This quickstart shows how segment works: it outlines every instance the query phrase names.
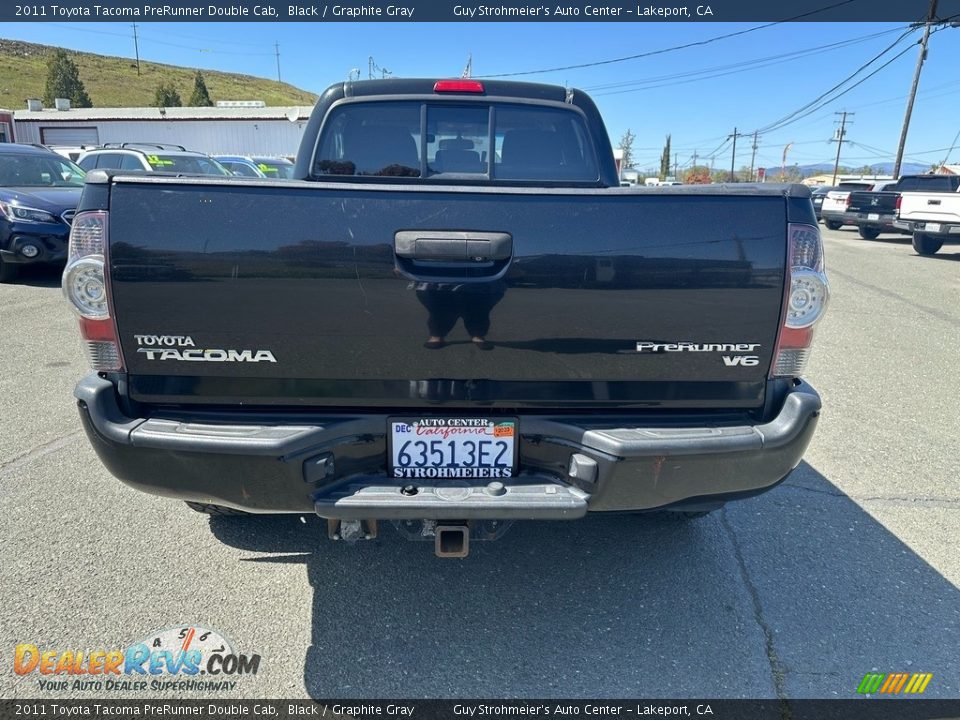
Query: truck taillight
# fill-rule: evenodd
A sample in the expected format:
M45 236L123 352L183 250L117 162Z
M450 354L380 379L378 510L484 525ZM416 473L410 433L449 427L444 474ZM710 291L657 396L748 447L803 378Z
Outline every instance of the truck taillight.
M114 319L111 314L109 291L109 274L106 260L108 243L108 216L104 210L78 213L72 221L69 244L68 261L62 277L62 286L64 294L73 309L80 317L79 325L87 356L92 368L99 371L123 370L123 362Z
M898 215L901 208L902 201L902 197L901 195L897 195L895 202L895 209Z
M845 205L848 209L851 206L852 202L852 194L848 194L845 201Z
M788 229L788 261L786 275L785 304L782 324L775 349L773 362L770 373L770 377L796 377L802 375L809 355L813 337L814 326L824 314L829 296L829 289L823 262L823 247L818 228L803 224L789 224Z

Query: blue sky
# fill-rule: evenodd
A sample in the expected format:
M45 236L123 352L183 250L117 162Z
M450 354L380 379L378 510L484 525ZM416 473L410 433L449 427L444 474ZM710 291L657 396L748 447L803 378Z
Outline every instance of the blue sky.
M638 136L633 146L638 168L656 165L667 133L671 133L681 166L714 152L716 167L730 166L730 144L724 141L734 128L749 134L789 115L824 93L908 32L905 23L785 23L695 47L622 62L518 76L524 79L575 86L587 90L597 101L615 145L628 126ZM276 78L273 42L279 42L282 80L316 93L356 68L367 78L369 57L397 76L458 76L472 53L474 76L521 72L597 62L705 40L760 25L729 23L464 23L147 23L139 25L141 59ZM840 162L850 165L893 160L917 54L918 28L850 82L855 82L904 50L904 54L848 93L787 126L760 133L756 166L779 167L784 146L793 141L787 163L832 162L837 145L830 143L838 110L854 111ZM960 129L960 83L955 79L960 52L960 28L947 28L932 35L908 138L905 161L931 163L942 161ZM9 23L0 33L6 37L112 55L133 56L132 31L127 23ZM749 164L751 139L740 138L736 165ZM949 159L960 164L959 147Z

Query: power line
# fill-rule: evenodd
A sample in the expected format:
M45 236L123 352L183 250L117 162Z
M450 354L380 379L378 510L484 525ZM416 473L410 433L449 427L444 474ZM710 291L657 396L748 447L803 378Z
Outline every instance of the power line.
M141 42L146 42L183 49L227 55L258 56L272 55L272 52L231 51L202 48L152 39L141 34L139 38ZM125 33L98 30L81 27L77 24L70 25L54 23L48 23L44 27L57 27L73 31L128 38L130 37ZM234 44L229 42L212 40L209 42L220 44ZM77 51L81 53L90 51Z
M944 159L940 164L940 170L949 162L949 158L957 144L958 140L960 140L960 130L958 130Z
M877 154L869 157L890 157L895 153L859 142L849 141L851 146L862 148ZM917 156L932 154L952 150L952 148L943 147L921 151L914 151L905 155L905 157L917 159ZM863 159L861 158L850 158L853 159ZM927 159L921 159L923 162Z
M784 126L795 118L799 119L816 111L820 107L813 107L839 89L893 49L906 37L914 31L912 27L902 34L893 42L838 83L798 109L763 127L759 128L760 132L766 133ZM843 92L847 92L853 88L849 88ZM828 98L828 102L836 98Z
M181 33L172 33L164 29L163 33L164 37L170 37L191 40L198 40L208 44L226 45L233 47L243 47L258 48L262 49L265 43L259 42L254 42L234 40L220 40L204 36L197 36Z
M694 82L748 72L785 63L804 57L861 43L903 30L905 26L824 45L797 50L786 53L747 60L736 63L647 78L583 87L596 96L614 95Z
M954 94L960 91L957 87L956 80L926 88L918 92L918 96L922 96L939 97ZM906 99L908 94L899 96L856 105L857 109L861 109L899 102ZM937 90L941 90L948 87L955 88L949 91L933 95L928 95Z
M914 30L910 29L889 46L861 66L843 80L800 108L772 123L758 129L758 132L767 133L780 129L812 114L826 105L835 101L884 69L908 52L912 48L909 46L870 73L832 97L828 97L890 51Z
M702 40L633 55L578 64L541 69L506 73L489 74L481 77L493 78L498 77L511 77L525 75L539 74L607 65L644 58L690 48L703 46L722 40L744 35L762 29L793 21L852 3L858 0L842 0L837 3L782 20L768 23Z
M730 136L726 136L720 144L711 152L706 154L706 157L710 157L713 158L724 149L727 144L730 140Z
M771 126L771 130L761 129L761 132L771 132L793 124L798 121L806 118L835 101L858 86L907 53L913 45L906 48L896 56L842 92L826 100L815 107L809 107L812 103L807 103L808 110L788 122L783 122L779 125ZM954 88L957 83L943 83L945 84L935 85L917 94L932 98L955 94L960 91L954 89L949 91L935 94L930 94L933 90L938 90L948 87ZM856 109L872 107L904 99L907 95L857 105ZM836 86L822 95L814 103L845 83L870 64L869 62ZM816 117L813 122L804 124L800 127L807 127L828 116L830 113ZM943 26L933 30L931 35L947 28ZM941 23L947 23L950 18L946 18ZM920 26L915 24L913 30Z
M140 41L161 45L200 52L222 55L241 56L265 56L275 54L271 51L260 52L219 50L211 48L203 48L164 41L142 37Z

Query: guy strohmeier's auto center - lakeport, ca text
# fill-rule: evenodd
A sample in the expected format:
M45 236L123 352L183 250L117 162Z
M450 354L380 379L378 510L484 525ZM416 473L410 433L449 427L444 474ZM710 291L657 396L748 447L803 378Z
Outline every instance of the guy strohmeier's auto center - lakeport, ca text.
M16 6L15 15L19 17L71 19L90 18L201 19L343 19L388 18L414 20L416 11L414 6L385 5L317 5L311 4L279 6L272 5L226 6L213 5L193 7L183 7L168 5L97 5L25 4ZM631 7L612 5L587 5L583 6L543 5L510 6L505 5L456 5L453 9L453 16L460 19L582 17L690 19L696 17L711 18L714 14L710 5L682 6L638 5Z

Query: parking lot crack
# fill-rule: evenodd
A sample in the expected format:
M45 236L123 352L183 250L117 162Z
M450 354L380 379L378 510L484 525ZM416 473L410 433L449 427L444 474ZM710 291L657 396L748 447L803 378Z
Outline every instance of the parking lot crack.
M789 487L795 489L813 493L827 495L832 497L845 498L849 496L841 492L834 492L791 483L784 483L783 487Z
M943 496L917 496L913 497L892 495L888 496L860 496L826 490L785 482L783 486L798 490L838 498L849 499L859 503L872 503L883 504L939 507L947 509L960 509L960 498Z
M0 476L5 475L29 463L38 458L57 451L69 444L82 434L82 430L78 429L68 434L37 446L7 461L0 463Z
M751 600L755 620L764 636L766 657L770 666L772 679L777 697L780 701L780 712L781 720L791 720L792 713L788 704L788 699L785 685L786 677L786 670L779 658L775 645L773 632L765 617L759 593L751 578L745 562L739 540L733 528L728 519L726 509L720 509L720 516L721 524L730 539L739 571L745 587Z

